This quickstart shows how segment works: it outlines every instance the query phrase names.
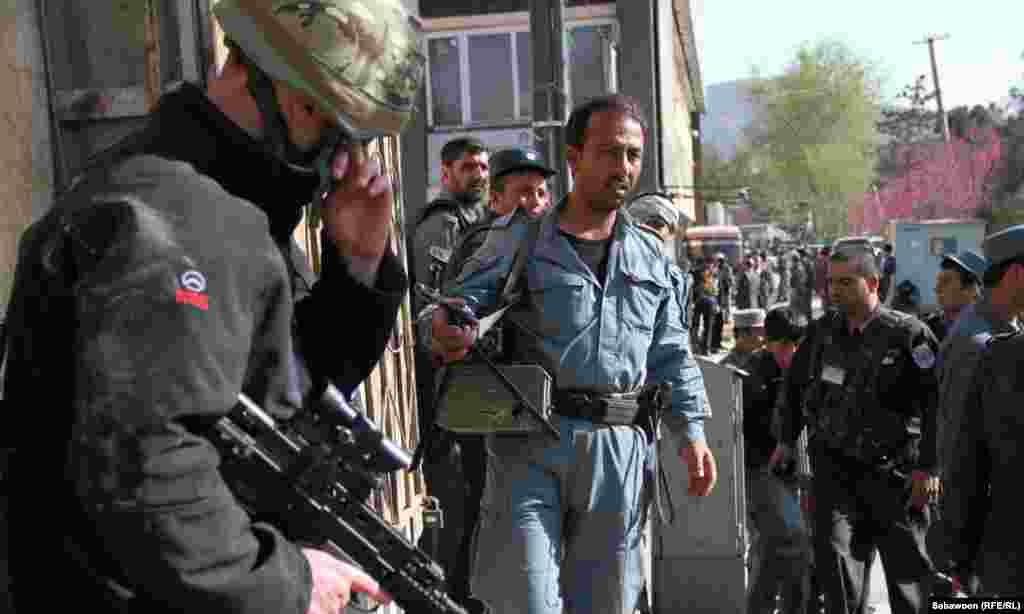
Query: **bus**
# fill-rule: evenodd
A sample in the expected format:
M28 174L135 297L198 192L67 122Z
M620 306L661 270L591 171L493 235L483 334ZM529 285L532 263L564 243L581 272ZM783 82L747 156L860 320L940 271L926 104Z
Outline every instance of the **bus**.
M692 260L699 258L710 259L719 253L723 253L732 266L736 266L743 257L744 245L743 236L739 226L731 225L713 225L711 226L694 226L686 229L685 236L688 257Z

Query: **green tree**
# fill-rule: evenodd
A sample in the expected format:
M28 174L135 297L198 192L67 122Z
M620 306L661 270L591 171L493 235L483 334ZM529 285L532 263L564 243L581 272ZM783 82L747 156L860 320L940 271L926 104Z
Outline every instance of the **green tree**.
M908 85L897 95L895 104L884 105L880 111L881 117L878 123L879 132L891 144L909 144L929 140L941 134L941 128L938 112L927 107L928 103L935 95L928 92L925 75L919 75L913 84Z
M756 119L746 132L758 167L759 187L785 223L805 214L799 204L809 203L819 238L845 234L848 204L863 196L874 176L874 164L879 138L877 123L880 117L880 80L874 63L858 55L841 41L825 40L802 46L782 75L768 79L755 79L750 93L758 111Z
M731 159L725 159L712 144L702 144L701 174L698 190L706 201L720 201L726 203L730 203L737 199L739 190L751 185L752 175L749 163L750 153L741 147L737 148L735 156Z

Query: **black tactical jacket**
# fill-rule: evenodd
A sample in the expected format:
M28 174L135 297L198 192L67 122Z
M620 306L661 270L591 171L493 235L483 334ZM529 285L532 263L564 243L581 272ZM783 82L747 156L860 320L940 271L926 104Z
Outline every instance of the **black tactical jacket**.
M1024 470L1024 456L1021 452L1021 442L1024 437L1024 414L1021 410L1021 399L1024 394L1024 335L1016 333L995 336L976 368L964 412L955 428L959 430L945 492L945 506L951 534L957 536L951 554L962 576L967 578L972 570L978 572L984 593L1004 596L1024 594L1024 533L1019 529L1024 510L1020 493L1020 483Z
M780 408L782 442L793 445L805 424L810 428L812 438L845 455L872 462L886 458L899 464L908 460L913 468L935 473L937 464L936 422L937 418L937 384L935 364L938 343L930 330L919 319L880 306L878 315L868 322L861 335L851 334L845 317L833 311L815 321L797 352L790 370Z
M280 418L300 411L314 384L329 377L347 395L366 377L382 353L407 284L396 258L386 255L373 290L356 282L326 240L323 278L315 281L290 237L316 179L276 161L224 116L194 85L166 95L142 132L86 172L22 238L8 318L10 342L4 434L18 447L11 469L11 567L19 612L46 611L55 597L77 609L111 612L272 612L306 614L312 577L302 551L274 528L249 518L220 479L217 453L201 433L232 408L241 390ZM293 360L293 350L301 350L303 361Z
M767 463L777 443L773 430L773 418L778 394L785 375L776 362L773 355L766 350L760 350L751 357L746 366L749 375L743 379L743 427L745 446L745 464L749 467L760 467Z

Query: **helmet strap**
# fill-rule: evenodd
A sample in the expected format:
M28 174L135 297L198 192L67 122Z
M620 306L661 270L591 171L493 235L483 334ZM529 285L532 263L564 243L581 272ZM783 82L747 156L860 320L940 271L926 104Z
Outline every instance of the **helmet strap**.
M252 62L248 61L246 65L248 72L247 86L262 115L263 131L263 141L273 154L290 164L300 163L304 156L303 152L296 147L289 137L287 122L278 102L272 81L269 76Z

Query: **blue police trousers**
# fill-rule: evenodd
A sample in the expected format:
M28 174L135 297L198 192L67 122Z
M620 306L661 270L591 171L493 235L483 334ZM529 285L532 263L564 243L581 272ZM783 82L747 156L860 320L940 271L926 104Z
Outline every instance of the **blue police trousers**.
M649 448L643 432L637 427L596 425L588 421L552 415L552 420L561 433L560 442L544 432L521 436L492 436L489 442L487 476L474 555L472 589L475 596L489 604L495 614L633 614L643 585L642 540L645 503L644 477Z

